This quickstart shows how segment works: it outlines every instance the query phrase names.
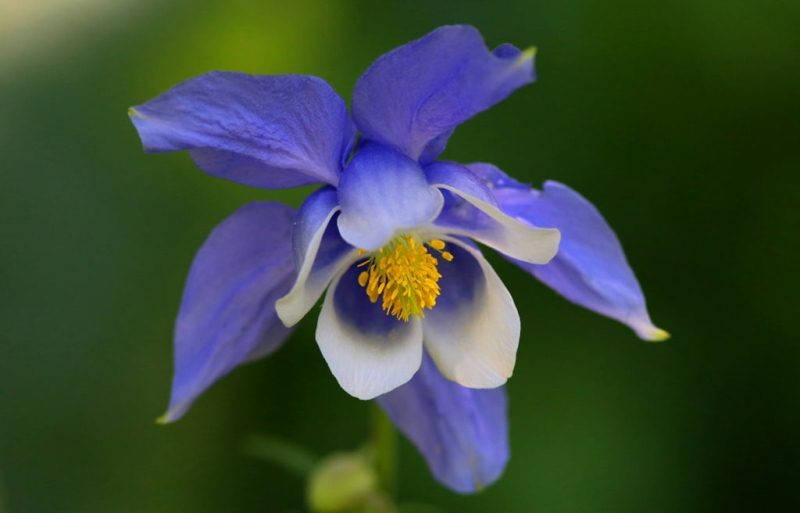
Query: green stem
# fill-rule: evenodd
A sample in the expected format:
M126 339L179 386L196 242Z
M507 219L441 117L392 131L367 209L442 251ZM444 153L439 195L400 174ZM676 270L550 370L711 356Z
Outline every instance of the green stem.
M389 497L393 497L395 493L396 483L397 437L395 429L392 423L379 406L373 402L372 409L372 446L375 464L381 488Z

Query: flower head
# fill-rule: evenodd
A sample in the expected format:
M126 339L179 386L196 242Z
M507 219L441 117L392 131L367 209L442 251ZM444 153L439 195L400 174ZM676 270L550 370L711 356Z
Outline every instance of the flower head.
M488 50L476 28L448 25L379 57L355 84L351 116L341 98L320 78L294 75L260 76L215 71L187 81L149 102L131 109L131 117L148 152L187 150L198 167L212 175L254 187L279 188L321 183L297 211L269 202L248 204L217 227L197 254L188 279L176 327L174 384L166 422L179 418L199 394L234 367L273 352L324 294L315 334L319 348L342 389L360 399L377 399L393 420L421 448L437 478L455 490L469 492L498 478L508 457L503 385L513 372L521 323L512 297L474 242L494 249L576 303L625 322L645 338L656 339L663 333L650 323L640 289L614 235L592 205L564 185L548 182L542 192L523 186L488 164L467 165L436 160L457 126L534 80L533 53L507 44Z

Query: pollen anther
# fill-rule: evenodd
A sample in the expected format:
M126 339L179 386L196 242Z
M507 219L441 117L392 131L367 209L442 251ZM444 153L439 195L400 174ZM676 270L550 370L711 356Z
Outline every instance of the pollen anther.
M446 244L437 238L424 243L411 235L401 235L371 254L357 266L365 269L358 276L358 283L365 291L372 303L376 303L380 296L382 308L386 313L406 322L412 316L424 317L424 310L433 308L440 293L439 279L442 277L438 270L438 260L428 251L428 247L440 253L443 260L452 261L454 255L444 250Z

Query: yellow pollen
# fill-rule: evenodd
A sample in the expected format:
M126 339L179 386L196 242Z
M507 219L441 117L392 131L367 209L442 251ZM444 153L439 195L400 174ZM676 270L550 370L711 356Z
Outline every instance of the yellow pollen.
M438 261L428 250L428 246L440 253L444 261L452 261L454 255L444 250L446 243L436 238L424 244L411 235L400 235L371 255L357 266L366 269L358 275L358 283L363 288L372 303L376 303L380 297L382 310L402 321L408 321L411 316L424 317L424 310L433 308L440 293L439 280L441 276L437 269Z

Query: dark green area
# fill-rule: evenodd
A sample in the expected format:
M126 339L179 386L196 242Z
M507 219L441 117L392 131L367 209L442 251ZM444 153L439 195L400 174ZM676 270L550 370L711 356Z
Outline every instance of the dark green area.
M491 44L537 45L539 82L459 128L444 156L453 160L491 162L535 186L547 179L563 180L594 202L617 231L647 295L653 319L674 336L663 345L640 342L627 328L571 305L500 259L493 259L517 301L524 325L516 373L510 382L512 459L502 480L476 497L455 496L434 482L416 451L404 440L400 446L399 494L406 502L429 503L450 512L709 512L800 511L800 336L797 328L800 236L800 4L787 0L679 0L672 2L568 0L493 2L239 2L154 2L127 17L100 24L72 46L0 75L0 508L10 512L289 512L302 506L303 486L291 473L248 456L241 446L250 432L267 432L307 445L314 454L358 447L368 432L369 408L338 389L313 342L313 314L284 348L268 360L245 367L218 384L179 423L162 428L153 422L166 405L170 381L172 324L191 257L213 226L245 201L274 198L297 205L307 191L258 191L214 179L195 169L186 155L145 155L125 113L128 106L145 101L183 79L214 69L320 75L348 98L355 79L376 56L443 23L466 22L477 25Z

